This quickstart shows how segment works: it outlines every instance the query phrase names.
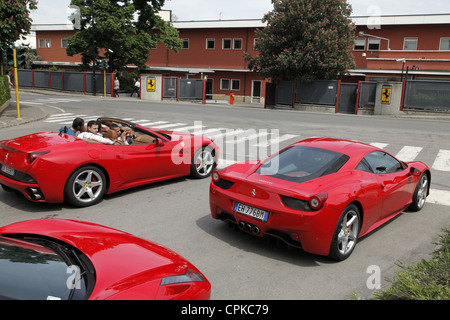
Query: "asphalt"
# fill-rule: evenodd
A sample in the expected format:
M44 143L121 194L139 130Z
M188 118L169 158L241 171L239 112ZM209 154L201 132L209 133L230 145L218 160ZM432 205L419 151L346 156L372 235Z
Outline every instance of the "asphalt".
M48 115L40 106L20 105L19 112L18 112L15 101L11 101L9 105L3 106L3 111L0 105L0 129L24 124L45 119ZM408 112L404 112L400 115L390 116L386 117L425 119L442 120L446 120L450 121L450 112L440 112L440 113L424 111L409 111ZM61 94L61 92L55 92L47 91L39 92L33 91L34 93L38 93L48 95ZM236 107L250 107L254 109L255 105L245 104L236 104ZM287 109L292 110L294 109L282 107L279 109ZM261 108L262 108L262 105L257 105Z

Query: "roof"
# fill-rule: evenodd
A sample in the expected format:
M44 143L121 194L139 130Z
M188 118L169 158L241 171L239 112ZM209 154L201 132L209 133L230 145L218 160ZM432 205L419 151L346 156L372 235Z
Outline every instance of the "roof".
M450 24L450 13L446 13L444 14L389 15L376 17L377 16L357 16L351 17L352 21L358 26L367 26L375 28L386 25L418 25L441 24ZM268 25L260 19L248 19L246 20L210 20L188 21L180 21L172 22L174 27L178 29L202 29L225 28L262 28ZM33 31L50 31L73 30L73 24L34 24L31 29Z

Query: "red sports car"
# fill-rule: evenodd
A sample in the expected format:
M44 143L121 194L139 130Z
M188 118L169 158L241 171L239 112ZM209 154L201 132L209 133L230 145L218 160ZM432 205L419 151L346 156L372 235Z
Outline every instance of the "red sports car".
M158 244L141 239L127 233L92 223L57 219L41 219L15 223L0 228L0 299L39 300L54 299L61 300L104 299L117 300L178 299L189 300L198 299L205 300L210 298L211 285L204 275L188 261L174 252Z
M235 223L243 230L258 236L271 236L282 240L290 245L303 248L304 251L321 255L328 255L337 260L345 260L352 252L358 239L394 217L407 208L417 211L422 209L430 189L431 173L427 165L421 162L402 162L383 150L366 144L350 141L322 138L316 138L297 142L262 161L252 161L236 164L213 172L210 187L210 209L213 218Z
M93 205L100 201L104 194L109 194L133 187L168 179L190 175L196 178L204 178L209 176L217 164L219 155L219 150L212 140L186 133L145 128L123 120L110 118L99 118L106 138L117 139L117 133L110 128L117 125L122 130L131 131L132 142L128 145L106 145L93 140L84 140L64 133L44 132L32 134L0 142L0 183L6 191L16 190L32 201L60 203L66 201L78 207Z

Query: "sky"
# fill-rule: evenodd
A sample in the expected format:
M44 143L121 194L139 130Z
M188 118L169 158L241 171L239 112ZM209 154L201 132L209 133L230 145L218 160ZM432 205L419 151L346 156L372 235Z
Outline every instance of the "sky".
M257 19L261 19L265 13L273 9L271 0L166 0L165 5L162 9L172 10L172 14L176 16L179 21L202 20L212 20ZM353 7L353 16L391 15L392 14L421 14L444 13L450 13L450 0L428 0L430 1L416 0L347 0ZM34 11L30 14L34 24L63 24L68 23L67 17L69 13L68 8L70 4L70 0L39 0L38 9Z

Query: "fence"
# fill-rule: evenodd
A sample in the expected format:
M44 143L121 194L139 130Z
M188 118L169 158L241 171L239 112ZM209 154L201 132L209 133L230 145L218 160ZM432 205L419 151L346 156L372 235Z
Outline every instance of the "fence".
M94 93L94 74L90 72L53 71L49 70L18 70L18 81L19 87L46 88L59 90L89 93ZM113 96L113 84L114 74L106 73L106 82L103 72L100 73L96 73L95 80L95 89L96 93L104 94L105 87L104 85L106 84L106 94Z
M268 83L266 89L266 105L286 105L295 107L295 104L308 105L313 105L319 107L334 108L336 112L353 114L357 113L359 109L366 109L373 110L375 105L375 101L376 83L372 82L348 83L343 83L337 80L319 80L310 82L298 81L294 80L292 81L280 81L276 83Z
M450 111L450 82L448 81L413 80L409 80L405 82L405 89L403 109L418 109L442 111Z

